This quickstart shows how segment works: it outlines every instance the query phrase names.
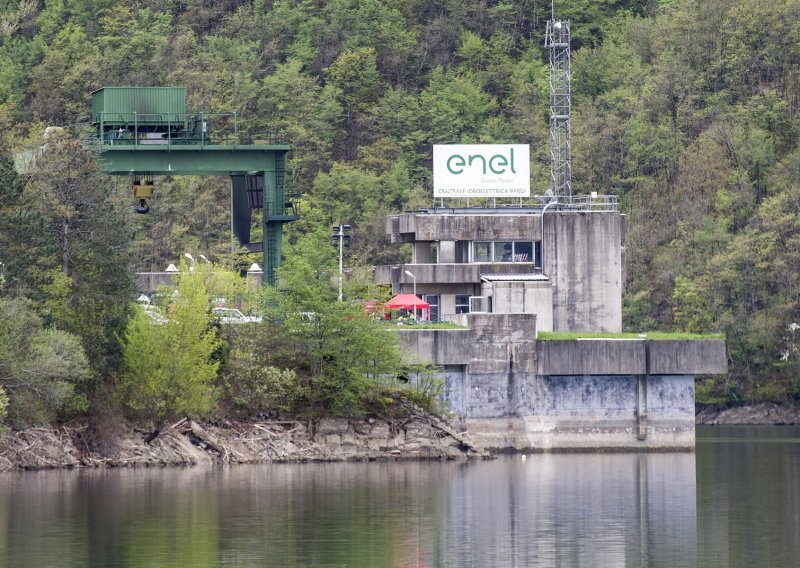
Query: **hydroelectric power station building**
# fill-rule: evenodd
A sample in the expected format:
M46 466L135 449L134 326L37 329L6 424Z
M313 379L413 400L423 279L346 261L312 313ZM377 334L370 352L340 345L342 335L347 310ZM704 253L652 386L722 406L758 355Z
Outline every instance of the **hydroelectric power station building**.
M612 334L622 332L622 298L625 287L625 219L614 196L563 197L558 203L553 197L532 198L502 207L435 207L388 217L386 230L394 243L410 243L412 254L410 264L376 267L375 281L391 285L394 293L415 292L430 305L433 318L462 325L462 329L417 329L405 325L399 332L407 348L422 360L442 366L445 383L445 399L457 422L484 448L536 451L569 450L692 450L695 443L694 376L727 373L726 347L723 339L657 339L631 333L598 339L597 333ZM543 332L571 332L570 339L542 339L538 333Z
M727 373L726 347L723 339L661 339L633 334L599 338L596 334L622 332L622 300L625 284L625 221L614 196L573 196L571 185L571 130L570 23L550 16L544 41L550 56L550 186L546 195L530 200L529 147L521 145L466 145L433 147L434 196L441 206L390 217L386 228L393 242L412 245L410 264L376 268L376 281L391 284L393 292L419 292L439 319L462 324L462 329L404 329L399 332L408 349L420 359L442 366L445 382L445 399L458 421L481 447L499 450L693 450L695 443L694 376ZM492 207L444 207L444 198L491 200ZM541 337L544 331L572 333L567 340ZM508 206L495 207L497 197Z

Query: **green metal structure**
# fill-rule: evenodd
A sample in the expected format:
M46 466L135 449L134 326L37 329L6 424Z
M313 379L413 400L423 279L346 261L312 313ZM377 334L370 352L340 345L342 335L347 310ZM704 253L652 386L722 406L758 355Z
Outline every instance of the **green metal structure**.
M186 89L173 87L105 87L92 93L92 122L96 129L96 142L99 146L104 171L109 174L130 176L135 196L140 199L140 212L147 212L145 201L152 193L152 176L175 175L229 176L231 181L232 232L243 246L254 252L263 252L265 282L273 284L280 261L283 224L298 219L296 199L286 191L286 154L291 148L278 134L255 134L241 128L237 114L186 113ZM252 210L263 209L263 243L250 243Z

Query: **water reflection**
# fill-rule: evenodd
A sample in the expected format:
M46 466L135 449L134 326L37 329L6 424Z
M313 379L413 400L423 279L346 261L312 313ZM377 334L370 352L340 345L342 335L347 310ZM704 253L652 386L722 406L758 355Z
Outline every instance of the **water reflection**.
M693 454L665 454L659 455L545 455L490 464L454 483L449 534L469 546L461 546L458 565L510 567L535 566L696 566L695 459Z
M745 567L762 566L791 568L800 565L800 442L800 427L727 427L698 427L697 474L699 488L698 497L699 558L702 567Z
M0 476L0 566L148 566L391 567L466 566L506 568L540 566L695 566L697 555L695 460L694 454L655 455L544 455L502 458L493 462L473 464L435 463L244 466L229 468L30 473Z

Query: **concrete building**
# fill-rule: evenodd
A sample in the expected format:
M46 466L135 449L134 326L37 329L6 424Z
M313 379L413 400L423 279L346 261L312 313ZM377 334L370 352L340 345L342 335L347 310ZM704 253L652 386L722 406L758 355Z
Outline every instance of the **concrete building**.
M537 329L544 331L575 331L620 332L622 327L622 294L624 290L625 238L625 217L619 213L615 198L576 199L571 206L548 209L550 206L458 209L439 208L405 213L388 218L387 231L394 243L411 243L412 257L410 264L377 267L375 277L377 282L391 284L395 293L412 293L415 280L417 293L431 305L434 319L450 321L455 315L467 313L514 313L537 314Z
M417 291L440 319L463 325L463 329L400 329L401 338L416 358L441 366L445 389L444 398L459 425L467 430L480 447L496 450L550 451L559 450L692 450L695 444L694 375L727 373L726 347L723 339L653 340L640 336L599 339L590 335L572 340L546 340L538 337L538 331L587 332L621 332L625 268L625 221L613 199L573 199L571 207L530 207L479 209L431 209L390 217L386 227L394 242L412 244L412 262L406 265L377 267L376 281L391 284L395 293Z

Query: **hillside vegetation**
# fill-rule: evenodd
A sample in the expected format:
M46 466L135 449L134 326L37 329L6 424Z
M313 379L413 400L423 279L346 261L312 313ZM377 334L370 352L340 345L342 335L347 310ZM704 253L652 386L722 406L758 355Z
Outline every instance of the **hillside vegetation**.
M390 246L383 232L385 214L430 204L430 146L436 143L531 143L532 186L542 193L547 188L549 165L547 55L542 43L550 3L521 0L277 0L184 2L176 0L23 0L0 2L0 135L8 152L37 146L46 125L71 127L75 137L85 133L92 89L110 85L175 85L188 87L189 107L214 112L238 111L252 131L283 129L291 137L292 186L303 195L302 220L289 226L285 256L301 255L332 222L349 222L355 230L348 266L401 262L408 251ZM573 191L617 194L628 218L625 326L628 330L725 334L730 346L731 375L699 384L699 401L787 400L800 394L800 216L800 118L800 0L773 0L767 9L757 0L612 0L555 2L558 15L573 22ZM124 179L110 182L76 171L72 187L50 171L24 183L11 172L7 158L0 170L0 258L7 266L3 294L30 297L34 305L4 307L37 311L36 319L82 336L93 372L112 377L123 359L118 342L129 314L111 310L96 321L97 306L131 288L122 267L161 270L186 250L231 260L227 179L176 178L160 180L150 215L134 219L119 207L128 205ZM76 223L99 240L94 248L73 242L64 229ZM95 202L105 220L70 215ZM323 246L316 267L333 268L334 252ZM65 203L65 195L83 183L80 204ZM64 160L78 165L85 158L65 155Z

